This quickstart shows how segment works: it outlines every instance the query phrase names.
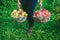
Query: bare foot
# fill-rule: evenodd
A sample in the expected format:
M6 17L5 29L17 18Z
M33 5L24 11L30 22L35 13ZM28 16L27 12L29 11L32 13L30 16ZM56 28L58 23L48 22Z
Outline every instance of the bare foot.
M28 29L27 35L30 36L32 32L32 28Z

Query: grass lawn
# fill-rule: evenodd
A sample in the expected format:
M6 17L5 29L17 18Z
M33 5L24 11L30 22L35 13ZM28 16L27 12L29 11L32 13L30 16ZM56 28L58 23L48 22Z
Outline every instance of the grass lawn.
M16 7L17 4L15 3L13 6L14 1L12 4L8 4L11 6L5 6L7 5L3 6L0 6L1 10L0 11L0 40L60 40L60 29L59 31L60 26L59 28L60 23L57 22L56 19L57 18L55 14L53 14L55 13L51 11L51 17L50 21L46 23L42 23L34 22L34 25L32 33L30 37L28 37L26 33L28 28L28 24L27 21L26 21L22 23L15 22L14 20L10 15L11 12L15 9L16 9L17 5ZM40 9L38 8L40 7L36 6L36 10ZM9 3L11 3L10 1ZM60 16L59 15L59 17L60 17ZM59 22L60 22L60 21L59 20Z

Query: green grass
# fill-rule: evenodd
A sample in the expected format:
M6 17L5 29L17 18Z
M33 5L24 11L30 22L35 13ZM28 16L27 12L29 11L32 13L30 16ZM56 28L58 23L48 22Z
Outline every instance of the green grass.
M4 6L2 5L2 6L0 6L1 9L0 9L0 40L60 40L60 28L59 25L60 25L60 21L57 21L57 20L60 20L60 16L56 16L56 13L52 11L52 9L49 9L49 8L52 8L48 6L45 5L45 6L43 6L45 8L48 9L51 12L51 18L49 22L46 23L38 23L38 22L34 22L34 27L33 27L33 30L31 36L29 37L27 36L26 32L27 32L28 29L28 24L26 20L25 22L21 23L15 22L14 19L10 16L10 14L13 10L16 9L17 6L16 2L13 1L13 2L11 1L10 0L6 2L4 1L5 4L4 4ZM39 6L37 5L35 10L38 10L39 9ZM15 3L14 5L13 3ZM58 14L60 14L59 12ZM8 6L8 5L10 5ZM10 2L9 2L10 1ZM45 7L46 6L46 7ZM60 10L59 10L60 11Z

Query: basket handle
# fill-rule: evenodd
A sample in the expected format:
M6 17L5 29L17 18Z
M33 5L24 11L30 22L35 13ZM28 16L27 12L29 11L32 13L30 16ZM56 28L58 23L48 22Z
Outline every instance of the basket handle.
M18 0L17 0L18 6L17 10L19 10L21 5L20 1Z
M40 7L40 11L42 8L42 0L38 0L39 5Z

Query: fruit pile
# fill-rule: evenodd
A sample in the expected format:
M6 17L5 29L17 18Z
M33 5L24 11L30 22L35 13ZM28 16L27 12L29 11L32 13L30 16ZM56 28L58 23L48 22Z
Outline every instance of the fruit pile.
M24 11L20 9L18 10L13 10L12 14L11 12L11 17L15 19L17 19L17 21L22 22L24 22L25 21L27 17L27 13Z
M45 9L41 9L41 10L36 11L33 16L35 18L33 19L39 22L48 22L50 19L50 15L51 15L49 11Z

